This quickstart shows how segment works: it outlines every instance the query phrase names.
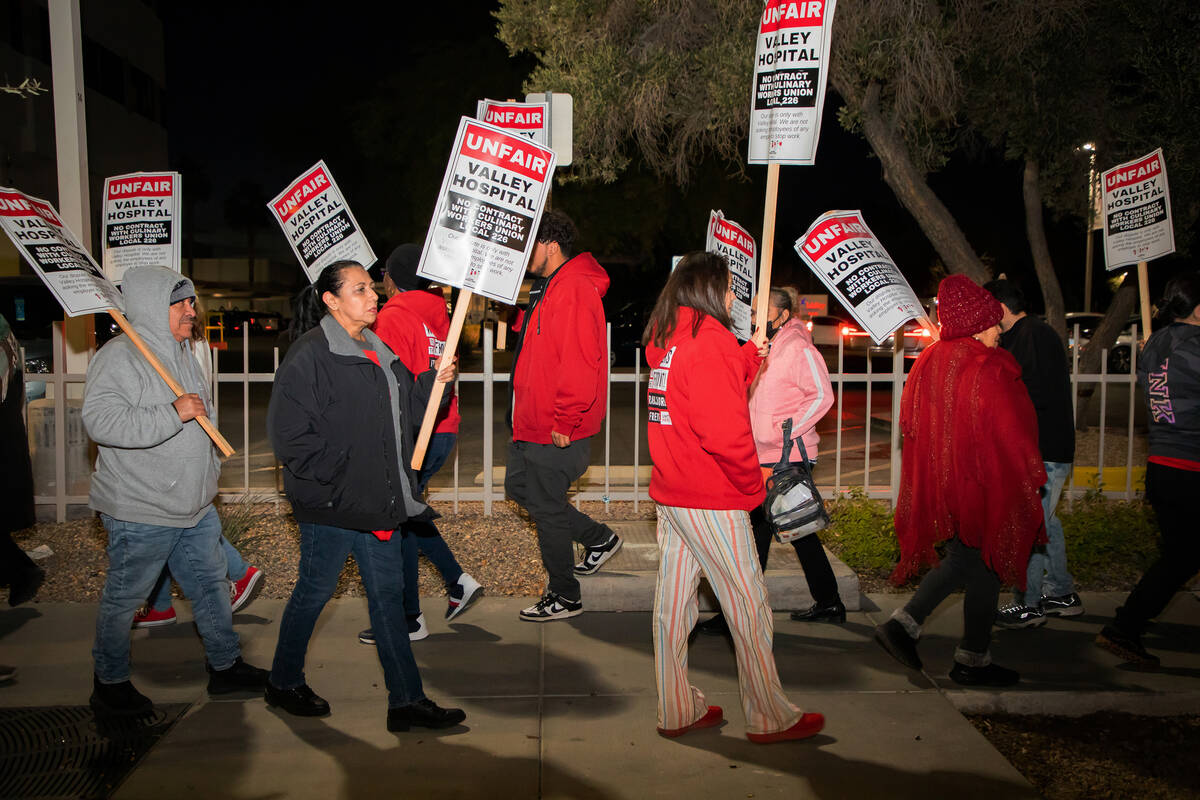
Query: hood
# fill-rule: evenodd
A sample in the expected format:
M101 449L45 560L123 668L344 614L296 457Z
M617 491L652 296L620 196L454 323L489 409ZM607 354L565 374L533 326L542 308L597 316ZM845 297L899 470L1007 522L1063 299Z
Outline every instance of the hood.
M580 278L589 281L596 289L599 295L603 297L610 285L610 278L603 268L588 251L577 255L562 264L550 278L551 283L565 273L574 278Z
M792 317L779 329L774 338L770 340L772 345L791 338L797 338L807 345L812 346L812 336L806 324L798 318Z
M157 349L178 349L178 344L171 333L169 325L169 300L173 289L181 280L186 281L194 294L194 287L190 281L174 270L159 266L138 266L125 271L122 287L126 316L146 342Z
M385 303L385 307L390 306L397 309L405 309L420 313L423 319L432 311L440 310L445 311L446 303L440 289L436 291L414 289L400 292L394 295Z

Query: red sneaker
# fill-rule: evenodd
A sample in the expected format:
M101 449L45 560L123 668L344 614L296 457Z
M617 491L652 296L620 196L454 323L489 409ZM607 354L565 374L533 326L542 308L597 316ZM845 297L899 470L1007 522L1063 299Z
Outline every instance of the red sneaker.
M809 738L820 732L824 728L825 718L821 713L804 713L800 719L788 729L771 733L746 733L747 737L750 741L761 744Z
M231 583L231 601L232 611L236 612L251 600L255 589L263 576L262 572L254 566L248 566L246 573L240 580Z
M723 712L720 706L709 706L707 711L701 718L687 726L675 729L671 729L657 728L658 734L664 737L671 738L679 737L688 732L698 729L712 727L720 724L723 720Z
M174 608L170 607L163 611L157 611L147 607L138 611L134 616L132 626L134 628L149 628L174 624L178 621Z

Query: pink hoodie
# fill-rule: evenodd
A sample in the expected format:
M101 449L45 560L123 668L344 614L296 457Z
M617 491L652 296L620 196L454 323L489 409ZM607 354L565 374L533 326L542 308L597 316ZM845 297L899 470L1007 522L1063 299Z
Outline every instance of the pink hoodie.
M792 317L771 340L770 353L750 388L749 406L753 433L760 464L772 465L779 460L783 445L782 425L787 418L792 418L792 439L802 436L809 460L817 459L819 436L815 429L818 422L833 405L834 396L824 359L812 343L811 335L801 320ZM793 443L790 460L800 461L799 447Z

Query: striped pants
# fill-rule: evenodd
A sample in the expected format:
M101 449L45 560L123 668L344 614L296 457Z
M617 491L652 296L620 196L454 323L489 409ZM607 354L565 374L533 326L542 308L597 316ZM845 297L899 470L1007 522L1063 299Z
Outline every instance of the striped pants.
M675 729L691 725L708 711L704 695L688 681L688 638L698 618L698 590L700 571L704 573L717 596L731 632L735 648L741 698L748 733L769 733L787 729L801 717L801 711L789 702L781 686L772 650L773 622L748 516L745 511L688 509L657 504L659 566L652 627L658 700L658 728Z

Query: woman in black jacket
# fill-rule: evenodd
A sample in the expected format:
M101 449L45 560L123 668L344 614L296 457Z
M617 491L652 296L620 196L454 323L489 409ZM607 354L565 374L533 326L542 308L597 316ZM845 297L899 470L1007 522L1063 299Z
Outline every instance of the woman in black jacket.
M367 271L355 261L337 261L324 269L315 284L302 292L294 322L300 333L276 375L268 412L268 431L275 453L284 468L284 486L300 530L301 551L298 580L281 619L279 638L265 695L267 702L301 716L324 716L330 706L306 685L303 669L305 653L317 619L334 590L347 556L353 552L367 595L369 613L389 694L388 731L403 731L413 725L436 728L449 727L466 719L463 710L441 708L424 696L420 676L412 653L402 599L403 579L400 525L410 519L432 519L436 514L418 498L409 464L413 436L434 381L452 382L455 368L424 372L416 379L368 327L376 318L378 299Z

